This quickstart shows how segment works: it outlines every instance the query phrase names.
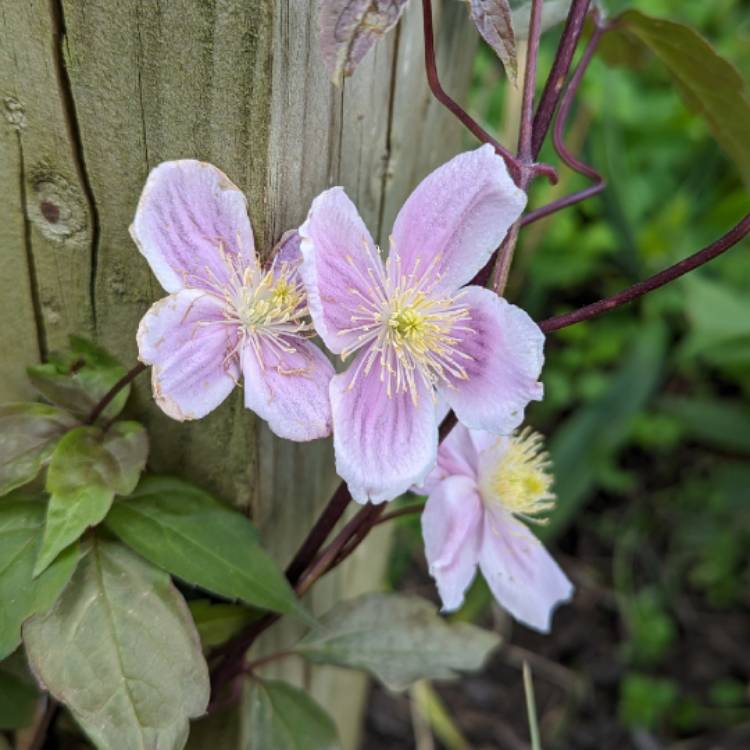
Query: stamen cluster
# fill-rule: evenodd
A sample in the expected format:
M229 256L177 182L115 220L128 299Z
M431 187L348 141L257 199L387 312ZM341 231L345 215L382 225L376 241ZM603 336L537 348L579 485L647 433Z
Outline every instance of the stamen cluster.
M349 385L351 390L360 373L367 375L373 367L378 367L380 380L385 383L387 396L408 392L416 406L418 402L418 378L432 393L440 382L451 386L451 379L465 380L468 376L464 365L471 357L457 348L461 334L471 333L473 329L465 323L471 318L468 306L460 304L461 294L437 296L435 290L441 280L441 275L433 271L440 259L439 255L434 256L430 267L420 272L418 262L409 274L402 273L401 260L395 247L384 264L378 248L373 252L366 248L372 261L364 269L348 255L347 261L365 285L365 292L354 289L349 290L360 303L350 312L351 328L341 330L342 334L358 333L356 343L342 352L342 360L363 347L368 347L366 355L362 358Z
M509 512L527 521L544 524L546 520L538 516L554 508L556 496L551 490L553 478L550 472L551 464L548 453L543 449L543 436L526 426L523 430L507 439L507 444L498 461L480 478L480 489L482 496L487 502L500 504Z

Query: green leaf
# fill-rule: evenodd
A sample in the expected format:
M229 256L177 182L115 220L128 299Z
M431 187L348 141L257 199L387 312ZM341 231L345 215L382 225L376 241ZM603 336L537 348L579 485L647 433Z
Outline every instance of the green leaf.
M40 470L48 461L57 442L67 429L71 429L76 423L72 417L64 411L48 405L32 403L17 403L0 406L0 497L34 479Z
M597 474L618 451L628 436L631 421L645 405L659 383L666 355L667 335L664 325L653 320L645 326L618 370L614 374L607 389L599 398L577 411L557 428L549 450L553 466L558 503L547 524L535 530L543 540L552 539L565 529L596 486Z
M242 746L258 750L337 750L340 746L335 725L328 714L302 690L280 681L253 680L247 700L248 720L246 728L248 736Z
M501 643L498 635L467 623L450 624L439 616L432 604L420 598L398 594L373 593L339 604L321 618L319 627L312 630L293 650L314 662L367 670L392 690L400 690L421 679L442 679L454 677L457 671L471 671L480 669L490 652Z
M136 422L118 422L105 432L96 427L79 427L67 433L53 453L47 477L47 489L51 495L48 508L44 539L34 572L37 576L51 563L60 552L80 537L86 529L99 523L106 517L116 493L127 494L133 490L145 465L148 448L147 434L144 428Z
M678 418L686 436L696 441L719 449L750 454L750 408L741 400L667 396L661 400L660 405L665 412Z
M205 599L199 599L188 602L189 607L204 649L220 645L228 640L245 626L261 616L261 612L239 605L233 604L215 603Z
M627 673L621 682L620 691L619 714L621 721L628 726L648 728L655 728L662 719L673 711L679 697L676 683L672 680L656 678L638 673Z
M703 117L716 140L737 166L746 183L750 184L750 150L747 146L747 135L750 131L750 101L744 80L736 68L717 53L699 33L690 27L673 21L648 16L636 10L631 10L622 14L617 20L611 33L628 35L642 43L664 63L676 81L678 90L688 106Z
M150 477L145 479L128 499L115 504L107 518L107 527L145 558L187 582L230 599L238 599L250 605L283 613L295 613L305 618L310 619L277 564L260 546L256 529L246 517L226 507L201 490L181 480L163 477Z
M240 717L239 704L235 704L221 711L214 712L191 723L190 734L184 750L237 750L242 747L240 743Z
M16 493L0 504L0 660L14 651L21 639L21 626L26 619L38 612L42 612L51 607L69 580L78 561L78 549L72 546L62 555L40 577L34 579L32 574L38 548L41 542L44 522L44 505L40 500L20 499Z
M180 750L185 744L189 732L188 719L202 714L207 706L210 690L208 669L200 649L197 633L184 600L166 574L148 564L119 543L94 540L66 590L49 613L33 618L24 625L24 641L32 670L52 695L65 704L97 748L152 748L160 750Z
M79 417L86 417L101 399L127 372L118 360L92 342L78 336L70 336L70 351L51 355L47 363L27 368L27 373L34 387L49 401L71 411ZM122 411L130 393L130 385L122 389L102 413L101 418L105 421L113 419Z
M15 660L14 656L0 664L0 730L16 729L28 726L32 723L40 694L29 675L21 663L23 657Z
M750 303L747 298L733 287L699 274L692 274L684 278L681 285L685 292L685 309L690 325L690 333L681 348L680 359L685 360L698 356L717 366L737 363L750 364Z

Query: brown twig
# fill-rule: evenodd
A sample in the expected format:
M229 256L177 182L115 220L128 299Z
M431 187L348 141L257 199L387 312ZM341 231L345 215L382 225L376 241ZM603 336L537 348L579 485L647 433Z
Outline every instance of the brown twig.
M543 332L548 333L597 316L630 302L660 287L701 266L730 249L750 233L750 213L748 213L731 229L721 237L703 249L656 274L625 289L618 293L568 313L544 320L539 325Z
M317 554L321 547L343 515L352 499L345 482L341 482L324 509L322 513L306 537L295 556L286 569L286 575L292 585L296 584Z
M436 60L434 36L432 6L431 0L422 0L424 39L425 67L429 87L437 100L444 106L476 137L484 143L489 143L505 161L511 174L516 182L520 180L522 169L522 165L512 152L501 144L469 115L444 89L439 79ZM540 174L546 176L553 185L558 179L556 170L551 165L530 163L528 167L533 174Z
M46 698L47 702L43 712L36 721L33 727L33 732L24 743L19 742L19 748L23 748L23 750L41 750L46 743L48 731L61 707L59 702L49 694Z
M520 188L525 191L534 175L527 167L532 163L532 141L533 109L543 5L543 0L532 0L527 52L523 88L518 144L518 159L521 165L520 173L517 181ZM507 283L520 228L520 221L517 221L509 230L498 250L492 273L492 289L501 296Z
M115 383L96 405L86 419L84 423L90 425L94 423L106 408L122 389L129 385L137 376L148 368L145 364L139 362Z
M461 106L446 93L440 82L437 69L434 38L432 5L431 0L422 0L423 16L425 67L429 86L436 99L461 121L464 126L482 142L491 144L499 155L504 158L510 171L515 174L519 173L520 166L516 158L510 151L497 141L472 118Z
M551 70L544 87L533 122L532 149L532 158L537 158L551 123L576 49L583 29L583 24L589 8L590 0L573 0L565 24Z

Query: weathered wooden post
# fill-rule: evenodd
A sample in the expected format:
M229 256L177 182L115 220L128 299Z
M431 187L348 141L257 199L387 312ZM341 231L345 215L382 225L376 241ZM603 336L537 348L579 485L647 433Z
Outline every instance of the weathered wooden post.
M127 233L148 170L165 159L194 157L215 163L247 192L258 247L268 250L284 230L300 224L314 195L330 185L343 184L382 243L401 201L428 170L459 149L459 130L428 94L423 70L420 8L414 3L399 28L367 58L340 91L329 84L318 53L316 5L300 0L131 0L8 0L0 10L0 319L0 401L30 397L22 369L63 345L71 332L95 337L129 366L136 360L135 333L139 318L161 291ZM283 562L288 558L335 482L330 444L298 445L276 439L242 407L238 393L198 425L173 423L153 406L146 381L137 387L134 406L153 432L151 464L155 470L183 475L246 508L261 527L267 544ZM348 676L328 669L305 675L293 661L279 668L306 683L339 720L345 748L354 747L362 688ZM467 86L474 41L461 4L446 1L441 13L439 54L447 88L459 92ZM371 545L314 591L313 607L376 586L382 569Z

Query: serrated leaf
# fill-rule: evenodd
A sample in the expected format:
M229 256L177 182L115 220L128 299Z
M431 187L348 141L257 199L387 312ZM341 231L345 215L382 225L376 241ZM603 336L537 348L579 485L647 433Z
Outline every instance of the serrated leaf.
M47 363L27 368L27 373L31 382L41 395L53 403L66 409L80 417L86 417L101 399L111 388L127 372L120 362L99 346L81 337L70 336L70 351L51 355ZM122 411L130 393L130 385L120 391L102 413L101 418L105 421L113 419Z
M303 638L294 650L314 662L367 670L392 690L401 690L421 679L445 679L455 677L457 672L477 670L482 666L490 652L501 643L498 635L466 623L449 623L438 614L433 604L421 598L397 594L373 593L339 604L320 619L320 625Z
M542 10L542 16L541 31L543 32L563 22L567 17L571 4L571 0L545 0ZM531 3L529 0L512 11L512 22L515 33L515 38L519 41L528 39L530 19Z
M319 14L320 44L323 58L333 83L340 86L345 76L350 76L369 50L392 28L397 24L409 0L321 0Z
M28 726L32 723L40 694L27 670L24 666L25 659L18 653L0 664L0 730L16 729Z
M34 403L17 403L0 406L0 497L34 479L43 466L47 463L57 442L67 430L75 426L76 422L71 415L55 407Z
M89 528L101 522L109 510L116 494L127 494L135 488L146 461L148 448L147 434L144 428L136 422L118 422L105 432L96 427L79 427L67 433L53 453L48 473L46 488L50 495L43 542L33 574L38 575L49 565L62 550L75 541Z
M652 17L635 10L629 10L617 18L611 33L628 35L643 44L664 63L676 81L678 90L689 107L704 118L714 137L736 165L746 183L750 185L750 150L746 144L750 130L750 100L747 87L740 73L731 63L719 55L697 31L686 25L665 19Z
M185 602L166 574L155 568L117 542L94 540L66 590L50 611L25 623L24 641L31 666L38 679L55 698L65 704L94 744L103 750L114 748L138 748L142 750L180 750L188 739L188 719L204 713L210 693L209 676L196 631Z
M508 77L516 84L518 75L516 45L511 10L508 0L469 0L470 15L481 36L491 46L502 62Z
M224 643L249 623L262 616L262 611L250 609L241 605L220 603L215 603L205 599L190 600L188 605L200 637L204 650Z
M246 706L249 716L246 729L248 736L243 746L256 750L337 750L340 746L335 725L328 714L302 690L282 681L253 680L250 688Z
M187 582L230 599L238 599L252 606L308 617L278 565L260 546L256 529L246 517L218 502L206 493L184 481L163 477L147 477L128 499L115 504L106 520L107 527L145 558Z
M18 647L21 639L21 626L25 620L38 612L43 612L53 604L69 580L78 560L78 547L71 547L62 555L38 578L33 578L33 567L43 534L45 506L41 500L21 499L19 495L12 495L0 504L0 659L4 658Z

